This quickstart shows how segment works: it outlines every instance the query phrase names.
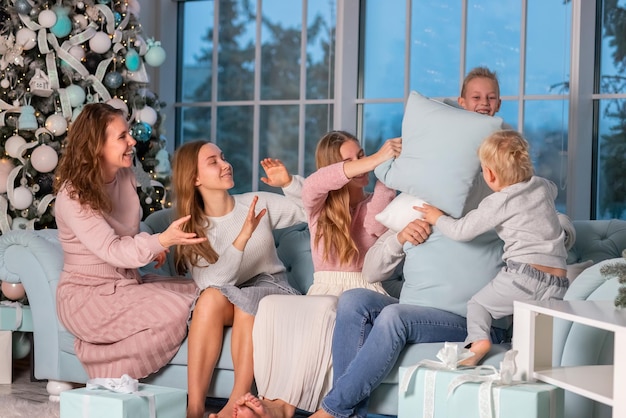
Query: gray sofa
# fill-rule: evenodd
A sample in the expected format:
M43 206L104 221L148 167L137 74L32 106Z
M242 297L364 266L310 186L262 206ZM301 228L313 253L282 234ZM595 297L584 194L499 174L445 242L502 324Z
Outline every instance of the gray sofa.
M0 278L12 282L22 282L25 286L32 312L34 325L34 377L49 380L48 389L53 397L67 387L56 382L85 383L87 375L74 353L72 335L58 322L55 306L55 290L63 262L63 256L55 229L32 231L12 231L0 236ZM595 263L608 259L621 258L621 252L626 246L626 220L575 221L576 243L569 253L568 264L592 259ZM312 281L312 264L310 256L308 229L305 224L274 232L279 255L287 267L292 285L304 293ZM585 353L568 346L571 342L570 334L575 333L577 339L583 338L587 330L561 322L555 331L554 364L603 364L612 361L612 335L605 335L600 339L597 334L589 334L597 343L597 349ZM425 358L433 359L444 343L410 345L403 351L394 370L373 394L370 406L370 413L397 415L398 367L411 365ZM577 278L566 297L575 299L598 298L610 299L616 291L616 280L599 280L598 268L590 268ZM187 347L185 342L170 363L146 379L146 383L187 389ZM230 356L230 333L227 329L223 352L219 360L208 397L225 398L229 396L233 381L232 363ZM606 415L606 409L591 402L567 393L565 417L587 417ZM163 231L170 221L170 210L164 210L150 215L142 225L143 230L153 232ZM488 364L498 365L509 345L496 345L484 361ZM160 273L170 275L174 267L170 258ZM155 272L150 265L144 270Z

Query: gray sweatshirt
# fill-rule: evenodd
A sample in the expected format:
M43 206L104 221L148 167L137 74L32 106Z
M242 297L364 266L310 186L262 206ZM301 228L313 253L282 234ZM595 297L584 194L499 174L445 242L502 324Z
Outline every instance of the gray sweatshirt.
M503 260L565 269L567 253L564 242L565 232L559 221L554 202L557 195L557 187L552 181L534 175L529 181L513 184L484 198L477 208L467 213L464 217L457 219L447 216L441 216L435 225L443 234L454 240L468 241L493 228L504 242Z

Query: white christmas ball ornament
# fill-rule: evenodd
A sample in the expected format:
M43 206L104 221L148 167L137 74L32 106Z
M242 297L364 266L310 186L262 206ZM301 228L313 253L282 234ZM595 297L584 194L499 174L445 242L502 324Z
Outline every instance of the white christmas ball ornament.
M58 155L55 150L51 147L45 144L39 146L32 152L31 157L31 164L38 172L43 173L47 173L53 171L57 165L58 161Z
M136 118L138 122L139 121L144 122L153 127L156 122L158 117L157 113L152 107L148 106L144 106L138 113Z
M102 54L108 52L111 47L111 38L107 33L99 31L89 40L89 45L91 50L96 53Z
M78 85L73 84L65 88L72 107L74 108L84 104L86 98L86 94L83 88Z
M5 152L10 156L14 158L21 156L19 152L20 147L26 144L26 142L24 138L18 135L14 135L9 137L5 143Z
M36 33L32 30L25 27L18 30L15 36L15 43L22 46L24 50L29 50L35 47L37 43L37 37Z
M62 116L57 114L53 114L46 119L45 126L54 136L61 136L66 133L67 127L67 120Z
M20 187L15 188L13 192L13 197L14 198L10 199L11 203L15 209L20 210L27 209L32 204L33 198L32 192L28 188L23 186L18 186Z
M125 117L128 117L128 113L129 111L128 107L124 101L116 97L109 99L106 103L115 108L118 109L122 110L124 113Z
M78 46L74 46L69 49L69 54L76 58L76 59L81 60L85 57L85 51L82 47Z
M47 28L51 28L55 24L57 20L57 16L56 15L52 10L47 9L42 11L41 11L38 16L38 22L42 27Z
M0 87L5 88L3 89L8 89L10 86L10 81L7 79L5 78L0 81Z

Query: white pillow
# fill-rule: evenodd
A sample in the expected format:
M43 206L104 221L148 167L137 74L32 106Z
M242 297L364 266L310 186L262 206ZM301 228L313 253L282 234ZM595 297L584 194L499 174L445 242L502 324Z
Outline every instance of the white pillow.
M570 283L570 284L586 269L594 264L592 260L588 260L583 262L572 264L567 265L567 277Z
M398 232L405 228L407 224L416 219L422 219L424 214L412 208L415 206L422 206L426 202L407 193L400 193L396 198L387 205L385 209L376 215L375 219L383 225L395 232Z

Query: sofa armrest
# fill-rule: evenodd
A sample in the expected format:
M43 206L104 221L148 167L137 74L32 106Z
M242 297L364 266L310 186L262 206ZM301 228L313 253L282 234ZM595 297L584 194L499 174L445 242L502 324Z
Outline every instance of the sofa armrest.
M35 376L39 378L51 378L50 371L58 370L59 333L63 328L57 317L56 306L56 291L57 285L63 265L63 253L54 228L43 230L20 230L10 231L0 236L0 277L4 280L15 282L21 282L24 286L28 299L33 319L35 367Z
M44 367L48 370L58 370L59 332L63 327L57 318L56 305L56 290L63 265L63 251L57 237L57 229L21 230L10 231L0 237L0 278L12 282L20 282L24 285L33 318L35 361L35 376L39 378L50 378L54 376L43 376L38 372L38 368Z
M623 260L622 252L626 247L626 221L614 219L613 220L573 221L576 231L576 241L569 253L568 264L592 259L595 264L585 270L573 281L564 298L566 300L613 300L617 293L617 279L608 280L599 272L603 265ZM554 320L553 365L558 366L593 364L601 364L612 355L612 337L610 333L567 321L563 320Z

